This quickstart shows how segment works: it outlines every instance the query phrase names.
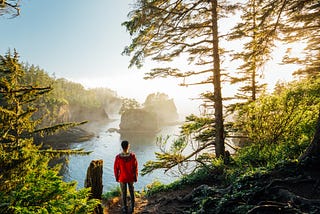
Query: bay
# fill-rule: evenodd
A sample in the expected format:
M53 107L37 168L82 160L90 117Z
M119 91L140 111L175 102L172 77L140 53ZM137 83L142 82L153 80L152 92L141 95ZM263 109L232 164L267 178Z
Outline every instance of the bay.
M97 129L96 134L97 136L87 141L79 143L72 143L70 146L71 149L78 149L82 148L86 151L91 151L91 154L85 156L73 155L68 158L68 162L64 169L63 176L65 181L78 181L78 189L83 187L88 166L92 160L103 160L103 183L104 187L103 192L109 191L116 187L118 184L115 180L113 172L113 164L116 155L121 152L121 140L128 140L131 145L131 151L135 153L138 161L139 174L137 183L135 185L136 190L140 191L144 189L146 185L150 184L155 181L159 181L162 183L167 184L172 182L178 178L164 173L164 170L156 170L150 174L143 176L142 177L140 172L143 167L143 164L150 160L155 160L155 152L160 151L159 147L156 143L156 138L159 136L170 136L169 142L176 138L179 132L180 125L169 126L163 127L159 133L155 134L130 134L122 135L116 132L108 132L109 129L118 128L119 126L120 118L113 121L102 125Z

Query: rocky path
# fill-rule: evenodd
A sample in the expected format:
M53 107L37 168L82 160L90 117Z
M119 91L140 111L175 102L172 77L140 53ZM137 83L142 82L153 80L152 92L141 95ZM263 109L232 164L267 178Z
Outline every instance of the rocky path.
M104 210L104 214L116 214L121 213L121 207L120 198L118 197L114 198L113 197L112 201L107 202L105 205ZM142 211L146 208L147 203L148 205L148 201L147 199L138 197L137 199L136 197L136 205L135 209L134 214L143 213L147 213L145 212ZM150 212L146 212L148 213Z
M151 197L140 196L136 197L136 204L134 214L176 214L183 213L183 209L190 207L192 205L180 200L192 191L193 187L189 187L182 190L177 190L163 193L159 193ZM121 207L120 198L116 197L109 201L104 203L104 214L116 214L121 213Z

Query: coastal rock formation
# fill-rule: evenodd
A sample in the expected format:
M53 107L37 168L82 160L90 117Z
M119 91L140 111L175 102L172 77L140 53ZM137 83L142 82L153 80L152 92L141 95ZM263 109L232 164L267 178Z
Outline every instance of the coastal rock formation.
M145 101L144 106L144 110L155 113L157 115L158 121L160 125L165 125L173 123L177 121L179 117L175 104L173 99L169 99L168 95L167 95L163 93L155 93L148 95L148 96Z
M121 121L119 126L120 128L120 132L134 132L143 133L158 132L159 130L159 125L158 121L157 116L155 113L146 111L147 110L141 109L130 109L123 113L121 117Z
M128 109L121 115L120 132L122 133L126 132L135 133L155 133L159 131L161 127L166 125L173 124L177 122L179 116L173 99L169 99L168 95L161 93L155 93L148 95L142 108L137 109L131 108L133 109Z

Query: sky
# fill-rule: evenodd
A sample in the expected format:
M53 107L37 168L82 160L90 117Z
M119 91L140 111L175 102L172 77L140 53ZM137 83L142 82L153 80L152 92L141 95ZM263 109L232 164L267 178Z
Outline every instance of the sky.
M16 49L20 55L21 61L36 65L45 70L49 75L53 75L57 78L63 78L75 82L80 83L87 88L104 87L109 88L117 92L120 97L133 98L143 103L148 94L157 92L166 93L174 100L180 114L198 113L199 102L191 100L201 92L199 90L177 86L181 82L176 79L165 79L143 80L144 73L149 71L147 65L140 69L132 68L128 69L129 57L121 55L125 46L130 44L130 37L125 28L120 24L128 19L127 15L132 8L132 0L121 0L117 1L105 0L84 1L80 0L23 0L21 10L21 15L14 18L0 16L0 54L4 54L10 49Z
M130 36L121 23L127 20L127 16L132 7L133 0L94 0L90 1L78 0L22 0L21 15L14 18L0 17L0 54L4 54L10 49L16 49L20 55L21 61L36 65L45 70L49 75L53 75L57 78L63 78L75 82L80 83L87 88L102 87L109 88L117 92L120 97L133 98L142 103L148 94L158 92L167 93L175 102L180 114L199 113L200 101L194 100L205 89L196 86L186 87L177 86L181 80L175 79L165 79L143 80L144 73L149 71L150 67L146 65L141 69L132 68L128 69L129 57L120 55L125 46L130 44Z

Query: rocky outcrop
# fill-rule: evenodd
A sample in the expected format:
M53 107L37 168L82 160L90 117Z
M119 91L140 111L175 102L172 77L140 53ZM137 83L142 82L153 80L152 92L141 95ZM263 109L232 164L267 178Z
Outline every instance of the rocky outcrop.
M173 99L169 99L168 95L167 95L163 93L156 93L148 95L144 104L144 108L147 112L151 112L156 114L160 125L164 125L171 124L177 121L179 117L175 104Z
M158 121L157 116L155 113L146 111L147 110L139 109L130 109L123 113L121 117L121 121L119 126L120 128L120 132L130 132L143 133L158 132L159 130L159 125Z
M44 147L47 147L55 149L70 149L70 143L83 142L89 140L95 136L93 132L86 131L86 130L79 127L73 127L66 130L61 130L57 133L53 135L47 135L43 136L37 135L34 136L34 141L37 145L42 143Z
M120 132L125 133L123 132L140 133L154 133L159 131L162 126L169 125L177 123L178 117L177 109L173 100L174 99L169 99L168 95L161 93L156 93L148 95L142 109L131 109L127 110L121 115Z

